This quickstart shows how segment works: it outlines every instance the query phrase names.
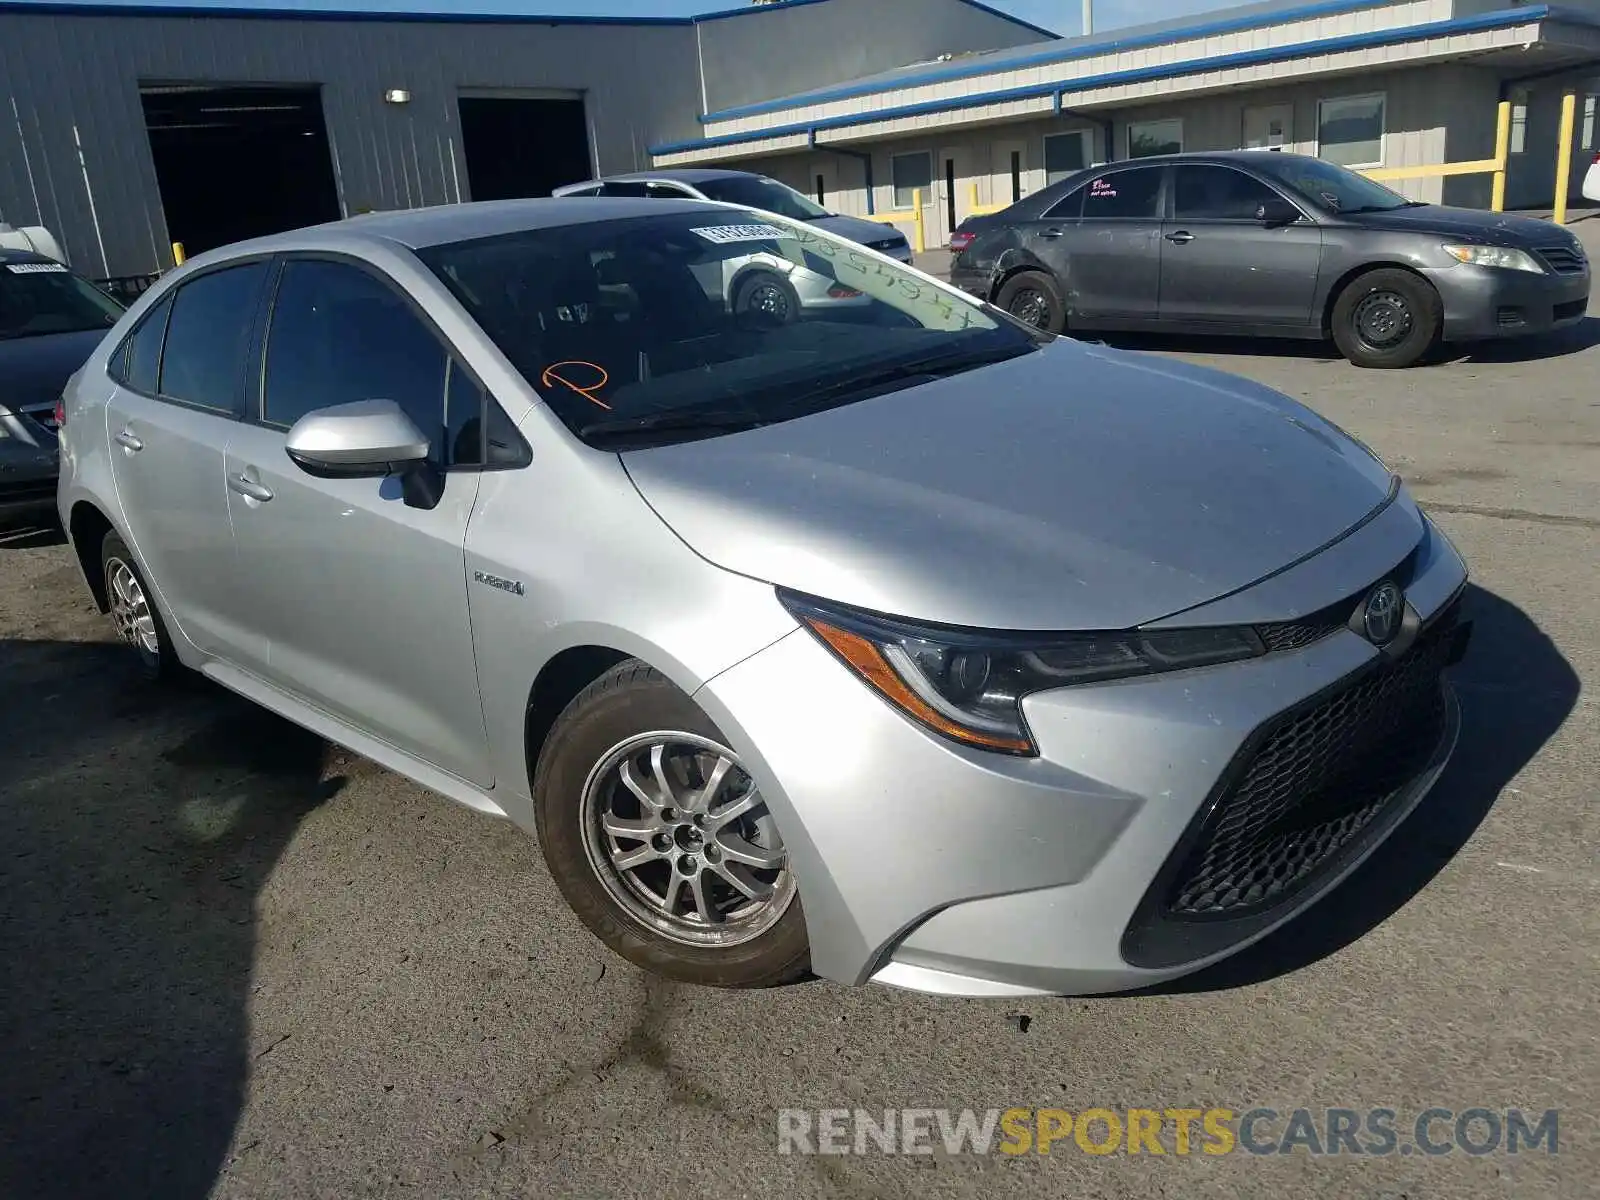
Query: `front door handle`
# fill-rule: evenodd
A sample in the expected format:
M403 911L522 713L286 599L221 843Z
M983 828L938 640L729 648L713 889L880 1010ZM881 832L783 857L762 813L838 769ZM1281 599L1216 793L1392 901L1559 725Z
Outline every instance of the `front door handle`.
M245 497L263 503L271 500L274 494L270 488L241 474L231 474L227 480L229 489Z
M115 435L115 440L130 453L138 452L143 449L144 443L134 434L130 428L125 428Z
M1042 239L1060 239L1063 235L1063 231L1058 228L1052 228L1041 232L1039 235Z
M1165 235L1167 240L1176 244L1186 244L1195 240L1195 235L1185 230L1179 230Z

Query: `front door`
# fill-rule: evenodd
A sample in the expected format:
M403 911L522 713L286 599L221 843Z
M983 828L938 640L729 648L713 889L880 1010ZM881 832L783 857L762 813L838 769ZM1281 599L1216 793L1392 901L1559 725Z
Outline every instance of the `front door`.
M1165 223L1160 256L1160 315L1163 322L1304 326L1310 323L1321 258L1321 229L1307 218L1290 225L1266 226L1256 216L1263 204L1284 199L1264 182L1231 167L1211 165L1179 165L1173 169L1172 218Z
M1164 171L1162 167L1137 167L1104 173L1091 178L1030 227L1028 244L1038 258L1049 266L1063 285L1070 324L1116 323L1125 319L1155 320L1160 282L1160 209Z
M1028 192L1027 142L1019 140L991 142L990 149L990 169L987 197L983 198L985 204L1003 208L1020 201Z
M228 447L224 469L247 617L266 642L266 658L248 666L271 683L382 741L483 788L492 786L469 620L464 543L479 481L476 443L482 394L433 329L386 280L350 263L291 257L283 266L265 339L263 380L258 405ZM396 401L431 440L438 466L448 471L441 502L429 511L406 505L398 478L322 479L302 471L284 452L286 430L309 411L362 398Z
M205 652L227 658L244 635L236 618L233 543L223 485L224 449L239 425L236 416L250 342L268 268L265 261L210 272L182 285L141 322L116 370L122 376L106 407L113 479L123 516L123 529L167 615L189 641Z

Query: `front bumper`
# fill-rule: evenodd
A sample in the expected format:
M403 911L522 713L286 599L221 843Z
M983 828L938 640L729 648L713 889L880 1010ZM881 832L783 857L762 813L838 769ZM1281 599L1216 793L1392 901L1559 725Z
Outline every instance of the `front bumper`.
M1444 311L1443 340L1447 342L1480 340L1543 333L1575 324L1585 318L1592 281L1587 267L1571 274L1543 274L1463 265L1425 271L1441 296Z
M986 996L1104 992L1144 986L1199 969L1252 943L1315 901L1379 845L1436 780L1454 744L1454 703L1440 695L1442 717L1405 778L1369 821L1293 889L1240 916L1206 921L1203 937L1173 936L1161 906L1168 880L1231 778L1230 769L1284 715L1374 670L1383 652L1342 628L1299 648L1232 665L1037 694L1024 702L1040 757L1020 759L977 752L937 739L909 723L845 669L805 631L798 631L708 683L696 697L744 754L781 827L800 883L817 973L847 984L873 980L937 993ZM1371 569L1344 591L1363 589L1397 568L1395 534L1412 522L1407 598L1415 625L1439 616L1465 583L1465 568L1451 545L1404 500L1349 538L1373 547Z

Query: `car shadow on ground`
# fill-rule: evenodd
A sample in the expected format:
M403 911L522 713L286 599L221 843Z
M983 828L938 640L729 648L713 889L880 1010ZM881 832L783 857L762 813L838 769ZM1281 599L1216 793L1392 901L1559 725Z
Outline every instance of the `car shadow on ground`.
M1245 986L1287 974L1331 955L1365 935L1404 906L1454 858L1488 814L1502 791L1562 726L1578 701L1579 678L1548 636L1519 607L1483 588L1470 587L1464 614L1475 623L1468 657L1449 674L1461 704L1462 726L1455 756L1429 795L1373 856L1318 904L1250 948L1199 973L1150 989L1146 993L1205 992Z
M1340 364L1344 360L1330 341L1136 333L1086 333L1083 340L1104 342L1118 349L1198 355L1263 357L1298 360L1324 364ZM1580 322L1550 333L1440 347L1426 365L1437 366L1459 363L1518 363L1571 356L1600 344L1600 318L1586 317Z
M8 979L0 994L0 1129L0 1194L37 1200L152 1197L199 1200L216 1184L242 1106L252 1057L247 1012L256 935L256 896L304 816L339 790L343 780L325 778L325 742L199 679L171 687L146 683L128 652L115 645L0 639L0 949Z

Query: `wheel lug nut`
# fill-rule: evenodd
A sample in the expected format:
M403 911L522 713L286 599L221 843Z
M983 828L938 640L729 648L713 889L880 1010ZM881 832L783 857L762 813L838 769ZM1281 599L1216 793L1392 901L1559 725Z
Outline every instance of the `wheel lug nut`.
M661 814L662 820L670 822L676 820L677 815L675 810L669 807L662 810Z
M679 860L680 871L685 874L691 874L697 869L698 865L697 859L692 855L685 855Z
M657 833L652 840L652 846L659 851L665 851L670 849L672 845L672 839L667 833Z
M707 845L704 849L704 855L708 862L716 862L720 857L720 849L714 845Z

